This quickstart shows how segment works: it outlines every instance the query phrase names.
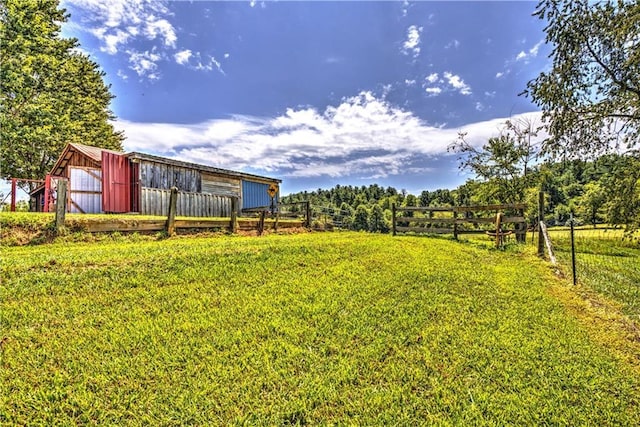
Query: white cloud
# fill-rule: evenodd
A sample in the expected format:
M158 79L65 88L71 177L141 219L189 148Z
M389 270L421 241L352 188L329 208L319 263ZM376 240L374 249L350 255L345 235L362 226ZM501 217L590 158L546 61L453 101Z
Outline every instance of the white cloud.
M256 3L257 4L256 0L251 0L249 4L251 8L255 7Z
M158 38L164 39L165 46L176 48L177 37L174 29L172 25L165 19L155 19L155 17L151 16L144 29L144 32L148 39L151 40Z
M163 58L158 53L146 51L145 52L127 51L129 55L129 61L131 65L129 68L133 70L141 77L146 77L152 80L156 80L161 77L157 71L157 62Z
M221 74L226 75L226 74L222 68L220 62L214 57L210 57L205 61L203 62L199 59L201 54L197 53L196 55L198 58L198 63L193 68L200 71L210 71L216 68Z
M404 0L402 6L402 16L405 17L406 17L408 13L409 3L407 0Z
M433 96L440 94L442 91L443 90L439 87L427 87L425 90L427 93Z
M411 113L395 107L368 92L363 92L355 96L343 99L339 105L326 107L323 111L312 108L289 109L282 115L272 118L238 116L222 120L212 120L196 124L138 123L122 120L116 121L116 128L124 130L127 138L124 142L126 151L140 151L228 169L260 171L285 177L316 177L323 176L338 177L356 175L378 178L399 174L409 165L447 153L447 148L456 138L459 131L468 132L467 140L472 144L480 146L491 136L496 136L505 120L501 118L456 128L430 126ZM539 112L529 114L539 118Z
M450 72L447 71L442 74L442 78L438 73L432 73L425 77L425 82L422 87L429 96L435 96L447 91L454 91L464 95L472 95L471 87L463 81L461 77Z
M148 72L151 65L147 63L141 64L142 60L151 61L157 69L157 62L172 57L170 51L176 49L178 41L176 31L170 20L172 16L166 1L126 0L63 0L61 6L69 9L72 15L82 17L81 25L71 23L75 29L85 31L96 37L100 43L100 50L110 55L123 54L129 54L129 61L139 75L151 78L158 78L159 74L155 72ZM142 39L154 42L148 49L164 53L158 60L150 60L146 58L141 58L139 52L131 47L132 42Z
M226 59L228 59L230 56L230 54L228 53L224 53L223 57Z
M192 54L191 50L187 49L186 50L180 51L173 56L178 64L183 65L188 64L189 60L189 59L192 55Z
M513 58L505 61L504 70L496 73L495 78L499 79L511 73L512 69L516 63L529 64L532 59L538 56L540 49L544 42L544 40L540 40L540 41L530 48L531 49L521 51ZM526 41L522 39L521 43L525 43Z
M421 42L420 37L423 27L419 27L415 25L410 25L407 30L407 37L403 44L402 52L406 55L410 54L415 58L419 56L421 50L419 46Z
M220 62L214 57L208 55L204 61L200 52L193 52L187 48L186 50L180 51L174 54L174 58L178 64L183 65L191 69L195 70L208 72L213 70L215 67L221 74L226 75ZM228 58L228 54L225 54L225 58Z
M453 74L449 72L445 72L444 77L451 86L457 90L458 90L460 94L465 95L471 95L472 92L470 86L465 83L460 76Z
M118 69L116 75L117 73L117 76L121 78L121 79L126 81L128 79L128 75L123 71L124 70Z
M405 79L405 84L408 86L415 86L416 84L416 80L414 79Z
M518 54L515 59L516 62L521 61L525 61L523 62L527 63L533 58L537 57L540 48L544 41L545 40L541 40L532 47L527 51L525 52L524 50L519 53Z

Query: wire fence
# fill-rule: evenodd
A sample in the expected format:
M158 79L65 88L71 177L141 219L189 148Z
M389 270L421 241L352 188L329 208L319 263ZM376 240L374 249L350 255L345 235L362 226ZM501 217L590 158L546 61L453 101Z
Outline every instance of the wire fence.
M570 226L549 229L549 235L555 255L563 271L570 275L574 275L576 282L589 288L621 304L623 312L636 321L640 321L640 235L637 231L633 236L625 236L623 229L604 228L576 227L573 233L573 246Z

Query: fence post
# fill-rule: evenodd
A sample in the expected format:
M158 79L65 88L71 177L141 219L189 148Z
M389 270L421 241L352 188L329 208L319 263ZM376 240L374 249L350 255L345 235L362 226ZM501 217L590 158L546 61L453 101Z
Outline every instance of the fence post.
M265 212L264 210L260 212L260 217L258 227L258 235L260 235L263 233L264 227L265 218L266 210Z
M230 226L230 233L235 234L237 230L237 218L238 198L236 197L232 197L231 200Z
M305 202L306 206L305 208L306 222L306 226L307 228L311 228L311 215L310 202L308 201Z
M539 225L544 222L544 192L540 191L538 195L538 229L539 227L538 236L538 242L537 255L540 257L544 257L544 239L542 227Z
M170 195L169 204L168 216L166 226L166 231L168 236L173 236L175 233L175 219L177 208L177 201L178 191L177 187L172 187Z
M394 203L392 203L392 235L395 236L397 231L396 228L396 204Z
M574 227L574 225L573 214L571 214L570 221L570 236L571 244L572 266L572 271L573 285L575 286L577 283L576 261L575 250Z
M43 212L50 212L50 205L49 207L51 188L51 175L47 174L45 178L44 200Z
M55 226L56 234L60 234L64 228L65 221L66 207L67 181L60 179L57 185L57 193L55 215Z
M527 230L526 223L516 223L515 227L516 231L516 241L519 243L526 243L526 234ZM525 217L525 213L524 209L519 209L516 211L518 215L519 216L523 218Z
M15 213L16 209L16 203L17 179L12 177L11 182L11 194L10 211Z
M454 222L453 227L453 231L454 239L457 240L458 238L458 234L457 219L458 213L454 206L453 213Z

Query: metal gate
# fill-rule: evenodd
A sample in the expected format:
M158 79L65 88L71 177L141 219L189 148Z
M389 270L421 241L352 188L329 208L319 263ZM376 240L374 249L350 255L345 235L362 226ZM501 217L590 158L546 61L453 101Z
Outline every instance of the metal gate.
M102 173L100 169L83 167L70 167L69 213L98 213L102 212L101 196L102 194Z

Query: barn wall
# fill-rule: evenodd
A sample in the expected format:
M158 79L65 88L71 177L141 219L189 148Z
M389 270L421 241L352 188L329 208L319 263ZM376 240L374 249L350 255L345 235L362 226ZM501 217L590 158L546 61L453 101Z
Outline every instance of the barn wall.
M267 192L270 184L261 182L246 181L242 180L242 209L270 206L271 202L271 199ZM274 202L277 206L277 196Z
M240 197L240 189L241 181L238 179L228 178L202 172L202 193L206 193L218 195Z
M229 217L231 213L231 201L230 197L201 193L178 192L176 216L207 217ZM142 189L140 202L142 215L153 215L164 216L168 215L170 194L170 190L162 190L143 187Z
M177 187L179 191L198 193L202 191L200 172L196 170L144 160L140 162L140 181L141 187L168 190L173 186Z
M66 174L65 172L64 176L69 177L69 166L76 166L92 168L100 168L101 164L81 153L73 150L73 153L67 164L65 168Z

